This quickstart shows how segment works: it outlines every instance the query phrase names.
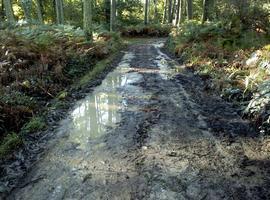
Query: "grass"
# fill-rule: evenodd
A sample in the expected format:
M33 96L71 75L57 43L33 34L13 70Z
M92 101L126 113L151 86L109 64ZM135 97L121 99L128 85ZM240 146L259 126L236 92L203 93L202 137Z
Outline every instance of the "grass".
M95 79L109 67L111 66L109 65L114 59L118 54L118 52L114 52L108 57L107 58L100 61L96 63L92 70L91 70L82 77L79 81L75 83L73 87L77 88L81 88L85 86L91 81Z

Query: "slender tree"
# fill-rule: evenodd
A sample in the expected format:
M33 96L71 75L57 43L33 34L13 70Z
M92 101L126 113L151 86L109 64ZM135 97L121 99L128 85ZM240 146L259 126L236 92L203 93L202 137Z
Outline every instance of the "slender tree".
M168 0L168 22L171 23L172 19L172 0Z
M183 18L187 18L187 0L183 0L183 5L182 10L183 14Z
M180 10L181 6L180 7L181 3L181 0L177 0L176 12L176 16L175 25L178 25L180 16L180 14L181 8Z
M14 24L16 22L15 19L13 11L12 4L11 0L4 0L3 2L5 10L6 17L9 24Z
M165 24L167 20L168 6L168 0L165 0L164 6L163 19L162 21L164 25Z
M2 21L4 18L4 14L5 16L4 11L4 9L3 0L1 0L0 3L1 3L0 12L0 20Z
M178 12L179 16L178 25L177 23L178 27L180 24L184 22L185 18L184 12L186 11L185 6L185 0L180 0L180 4L179 13Z
M187 0L187 16L188 20L192 20L193 16L193 1L191 0Z
M169 23L172 23L175 15L176 5L176 0L173 0L172 5L172 7L170 15L170 19Z
M110 31L114 31L115 27L116 10L116 2L115 0L111 0L110 15Z
M83 24L85 35L87 41L92 41L92 2L93 4L92 0L84 0L83 9Z
M43 24L44 21L43 16L43 8L41 2L41 0L36 0L36 9L38 17L38 22L41 24Z
M104 12L106 23L109 24L110 22L110 12L111 0L104 0Z
M55 0L56 17L57 24L64 24L64 17L63 4L63 0Z
M31 23L32 19L31 13L32 7L32 1L30 0L21 0L21 5L24 13L25 21L26 19L27 23Z
M212 2L210 1L212 0L203 0L203 10L202 19L202 23L203 23L209 19L210 11L210 7Z
M157 24L158 20L158 10L157 3L158 5L158 0L153 0L154 6L154 20Z
M148 23L148 19L149 5L149 0L145 0L145 6L144 11L145 9L144 14L144 24L147 25Z

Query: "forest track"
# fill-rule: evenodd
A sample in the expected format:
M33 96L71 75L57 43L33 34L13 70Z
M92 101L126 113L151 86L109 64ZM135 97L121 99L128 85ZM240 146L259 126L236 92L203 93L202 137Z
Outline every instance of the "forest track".
M97 87L88 97L78 102L67 118L61 122L57 131L58 138L50 150L35 165L7 199L26 200L82 199L89 200L107 199L124 200L135 199L139 200L148 199L156 200L185 199L270 199L270 162L269 158L270 142L258 137L247 121L242 120L231 104L225 102L217 96L210 95L203 90L203 82L174 60L161 51L162 46L164 41L152 40L145 44L137 44L129 47L117 68L106 77L101 86Z

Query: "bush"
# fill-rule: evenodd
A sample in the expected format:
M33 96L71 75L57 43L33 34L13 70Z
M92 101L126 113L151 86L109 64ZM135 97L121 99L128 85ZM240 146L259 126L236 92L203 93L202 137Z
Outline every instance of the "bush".
M121 44L120 34L115 33L101 32L102 27L97 27L94 34L94 42L89 42L85 41L84 33L82 29L71 26L51 26L47 25L39 26L32 25L30 26L22 26L7 30L0 30L0 41L1 45L0 52L0 128L0 142L9 132L22 133L33 133L44 129L46 124L43 118L32 116L37 116L48 109L46 102L58 97L60 99L64 100L65 96L61 91L67 90L69 85L76 81L83 75L94 68L96 62L107 57L113 52L118 51Z
M7 135L3 138L3 139L0 144L0 158L4 157L6 154L10 153L13 149L18 147L18 146L22 144L22 141L20 137L15 133L11 133Z
M257 91L253 96L246 109L244 113L246 117L253 119L257 127L263 131L270 132L270 81L268 79L261 84L260 84Z
M170 35L167 43L167 47L184 61L195 73L202 77L206 84L205 88L216 90L226 99L235 103L241 106L249 104L244 115L255 121L257 127L270 131L270 115L269 111L270 105L269 91L265 93L265 90L270 88L269 85L270 59L269 48L266 44L270 42L269 38L266 33L249 30L236 29L221 22L209 23L202 24L196 21L185 22L179 29L174 29ZM245 63L253 63L251 66Z
M17 91L10 91L9 93L5 93L5 95L0 95L0 104L5 104L13 106L19 105L26 106L34 108L36 103L36 102L33 98L33 97L28 96L21 92Z

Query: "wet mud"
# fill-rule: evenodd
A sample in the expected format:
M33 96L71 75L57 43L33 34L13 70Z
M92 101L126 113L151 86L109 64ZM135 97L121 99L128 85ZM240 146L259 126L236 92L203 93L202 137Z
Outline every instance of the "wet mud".
M203 82L175 60L162 51L164 41L153 41L146 44L137 44L128 48L114 71L109 73L100 86L97 87L83 99L78 101L68 115L55 130L57 137L52 141L49 149L36 163L6 199L26 200L91 199L139 200L148 199L154 200L195 199L270 199L270 139L265 136L259 136L252 127L237 114L237 109L216 96L208 94L203 90Z

